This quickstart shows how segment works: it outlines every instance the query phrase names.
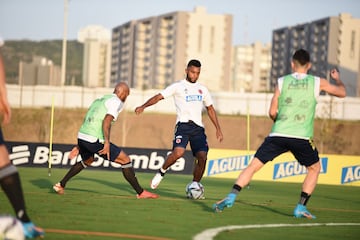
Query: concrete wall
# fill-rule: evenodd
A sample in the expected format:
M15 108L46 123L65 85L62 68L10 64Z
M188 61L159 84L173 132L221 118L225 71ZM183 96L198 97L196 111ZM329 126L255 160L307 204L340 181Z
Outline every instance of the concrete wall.
M93 100L105 94L114 92L112 88L92 88L74 87L26 86L12 85L8 84L7 88L10 105L14 108L29 107L51 107L53 102L55 107L68 108L86 108L91 104ZM270 103L272 97L272 93L239 93L217 92L212 94L215 108L219 114L240 115L245 115L248 113L254 116L267 116ZM341 99L335 97L325 96L320 96L318 100L317 111L317 117L347 120L360 120L360 98L348 97ZM126 105L126 110L131 111L161 90L151 90L143 91L131 89L130 95L127 100ZM175 109L172 98L168 98L155 105L148 108L147 111L163 113L175 113Z

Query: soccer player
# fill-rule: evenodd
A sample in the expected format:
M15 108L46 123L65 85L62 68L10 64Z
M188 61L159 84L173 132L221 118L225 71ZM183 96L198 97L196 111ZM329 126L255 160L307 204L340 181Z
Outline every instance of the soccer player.
M138 182L130 158L121 148L110 142L110 136L111 124L116 121L119 114L122 110L127 97L131 93L127 83L121 82L116 85L112 94L108 94L94 101L89 108L82 125L78 133L78 145L71 151L70 156L73 157L79 153L83 161L78 162L70 168L70 169L60 182L56 183L52 188L59 194L63 194L67 182L94 161L94 154L98 154L105 159L121 164L123 176L137 193L137 198L158 198L158 195L147 191L142 188Z
M156 189L160 183L169 167L173 165L176 161L184 155L187 144L190 142L191 150L197 161L193 173L193 182L200 182L204 172L207 159L207 154L209 149L205 132L204 126L202 122L202 110L204 105L209 116L216 129L216 137L221 143L223 136L211 96L207 88L203 85L197 82L201 69L201 63L197 60L190 60L185 70L186 78L176 82L167 87L159 93L149 99L142 105L135 109L136 114L142 113L144 109L155 104L161 100L168 97L173 96L175 104L177 115L172 152L168 155L166 160L152 180L150 185L152 189Z
M0 129L0 183L1 187L5 193L11 204L16 214L16 216L22 223L25 236L27 238L44 237L44 230L40 228L35 226L28 215L25 204L25 201L20 178L17 168L10 162L9 154L5 144L1 128ZM5 69L2 56L0 53L0 111L2 115L3 119L2 124L8 124L11 119L11 109L7 98L7 94L5 76ZM0 38L0 50L3 42Z
M249 165L241 172L227 197L219 201L213 205L214 211L222 211L226 207L232 207L237 196L243 187L249 184L254 174L264 166L269 161L271 161L280 154L290 151L301 165L305 166L307 170L307 174L303 182L299 201L293 212L294 216L298 218L304 217L311 219L316 217L308 211L306 205L316 186L321 167L319 160L318 152L313 142L313 136L315 109L317 103L316 99L319 95L320 91L324 91L332 95L343 98L346 96L346 89L340 78L338 70L333 68L330 72L331 78L335 80L335 84L331 84L328 80L307 74L311 67L310 56L308 52L303 49L299 49L293 54L291 64L294 73L279 78L272 99L269 111L269 116L274 122L272 129L269 135L257 150L253 159Z

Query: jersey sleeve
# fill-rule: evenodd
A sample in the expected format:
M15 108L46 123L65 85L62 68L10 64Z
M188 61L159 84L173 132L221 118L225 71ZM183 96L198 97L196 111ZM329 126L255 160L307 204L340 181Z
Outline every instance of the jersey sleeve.
M112 115L114 117L114 121L116 121L119 114L122 111L124 103L119 99L117 97L113 97L105 101L105 105L107 109L107 114Z
M317 97L320 95L320 77L314 77L315 82L314 87L314 96Z
M160 94L165 98L169 97L174 95L177 87L178 85L178 83L174 83L170 85L161 91Z
M203 90L204 92L204 99L203 101L205 106L207 107L214 104L213 103L212 97L209 91L205 86Z
M282 89L284 78L284 77L280 77L279 79L278 77L277 83L280 94Z

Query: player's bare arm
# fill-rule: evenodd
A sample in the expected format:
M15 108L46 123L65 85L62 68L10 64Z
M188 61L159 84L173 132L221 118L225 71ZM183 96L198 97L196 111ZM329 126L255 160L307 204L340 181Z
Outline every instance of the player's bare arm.
M110 151L110 134L111 124L114 118L112 115L108 114L107 113L103 121L103 126L104 141L104 145L103 149L99 151L99 154L106 155L107 155L107 158L110 159L109 157Z
M0 54L0 110L3 116L2 124L7 124L10 122L11 118L11 110L10 105L7 98L7 94L5 76L5 71L2 57Z
M278 86L276 86L274 92L274 94L272 98L269 110L269 117L274 121L276 120L278 109L278 98L280 94L280 92Z
M208 115L210 119L214 125L216 129L216 136L219 142L222 142L223 138L223 136L219 122L217 116L216 112L213 106L214 105L209 105L211 106L206 107L208 114Z
M340 74L338 70L336 69L332 69L330 72L330 76L335 82L335 84L331 84L328 80L321 78L320 81L320 90L324 91L330 94L338 97L343 98L346 96L346 89L343 83L340 79Z
M155 104L161 100L165 98L163 97L160 93L152 97L143 104L143 105L136 107L135 112L138 115L144 111L144 109Z

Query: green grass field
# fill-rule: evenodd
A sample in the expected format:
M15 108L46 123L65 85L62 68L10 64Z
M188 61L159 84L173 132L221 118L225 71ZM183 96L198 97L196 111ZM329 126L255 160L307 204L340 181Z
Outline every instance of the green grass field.
M317 239L359 239L360 233L360 187L354 187L319 185L309 202L308 209L318 218L313 220L292 218L292 211L299 198L301 184L294 184L263 182L252 182L250 187L241 192L234 206L221 213L213 213L212 204L227 194L233 185L234 179L204 178L202 182L205 187L206 200L188 200L185 196L185 185L191 180L191 176L179 175L169 173L156 191L160 195L160 199L136 199L135 193L125 181L120 172L96 170L85 170L69 182L64 195L58 195L52 192L52 184L57 182L65 173L68 169L52 169L50 177L46 168L23 168L19 167L28 210L33 221L38 225L44 228L46 232L45 238L53 240L62 239L76 240L81 239L107 240L116 239L145 239L154 240L177 239L193 239L198 234L211 228L224 227L213 239L241 240L284 239ZM5 195L0 193L0 213L13 214L13 211ZM149 182L153 174L137 173L138 179L145 189L149 190ZM230 230L228 226L234 226L239 229ZM329 223L342 223L339 225L325 225ZM245 227L252 224L254 228ZM209 236L201 239L211 239Z

